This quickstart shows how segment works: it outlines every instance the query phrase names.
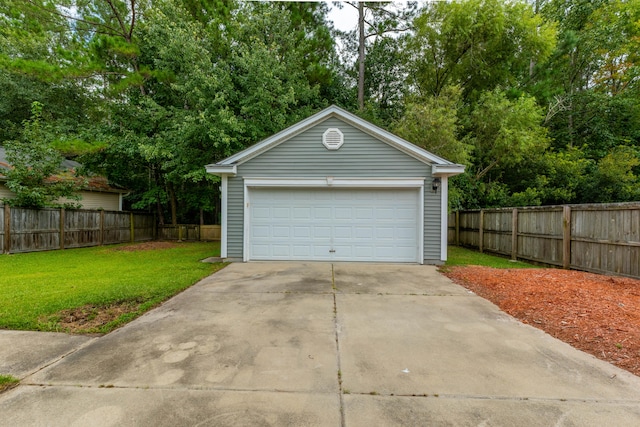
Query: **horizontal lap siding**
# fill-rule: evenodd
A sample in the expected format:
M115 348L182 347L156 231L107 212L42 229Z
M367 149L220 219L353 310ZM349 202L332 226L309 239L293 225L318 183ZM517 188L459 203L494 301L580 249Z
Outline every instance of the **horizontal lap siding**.
M431 167L409 156L336 118L330 118L247 162L238 167L238 176L229 179L228 190L228 256L234 258L242 258L243 232L243 214L244 192L243 177L262 178L283 177L298 178L325 177L330 176L339 177L383 178L396 177L425 177L425 204L424 259L440 260L440 193L433 193L430 188ZM344 135L344 145L338 150L327 150L322 144L322 135L330 126L340 129Z

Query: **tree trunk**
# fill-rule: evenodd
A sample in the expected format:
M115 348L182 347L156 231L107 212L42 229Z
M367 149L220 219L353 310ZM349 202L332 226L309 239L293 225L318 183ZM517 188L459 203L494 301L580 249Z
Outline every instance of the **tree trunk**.
M164 226L164 218L162 206L159 199L156 199L156 206L158 218L158 225L163 226Z
M359 39L358 62L359 66L358 75L358 107L361 112L364 108L364 84L365 62L365 32L364 9L364 3L361 1L358 2L358 21Z
M173 184L169 183L168 186L170 202L171 214L171 224L173 225L177 225L177 204L175 192L173 185Z

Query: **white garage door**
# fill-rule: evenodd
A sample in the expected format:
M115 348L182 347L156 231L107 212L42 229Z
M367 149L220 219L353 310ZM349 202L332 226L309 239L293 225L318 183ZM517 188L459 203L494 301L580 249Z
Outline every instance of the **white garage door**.
M250 260L296 260L418 262L418 207L419 193L418 189L326 189L256 188L250 190L249 255Z

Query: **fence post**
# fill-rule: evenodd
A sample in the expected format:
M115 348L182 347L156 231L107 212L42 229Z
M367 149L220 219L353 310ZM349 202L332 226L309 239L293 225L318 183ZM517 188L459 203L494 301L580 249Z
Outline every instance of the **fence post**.
M517 252L518 246L517 248L518 242L518 209L514 208L512 211L512 248L511 259L516 261L518 250Z
M64 249L65 245L64 246L65 236L65 210L64 208L60 208L60 221L59 228L60 238L59 236L60 242L60 249Z
M4 206L4 253L9 255L11 247L11 229L10 225L11 211L10 205L5 203Z
M460 214L459 210L455 212L455 241L457 246L460 246Z
M484 219L484 210L480 209L479 220L479 250L482 254L483 250L483 239Z
M104 221L105 219L104 210L101 210L100 213L100 238L99 242L100 246L104 245L104 229L105 231Z
M135 242L135 236L134 221L134 217L133 212L130 212L130 242L133 243Z
M153 236L153 240L158 240L158 229L157 216L155 212L153 214L153 231L152 229Z
M571 260L571 207L566 205L563 208L563 268L568 269L570 268Z

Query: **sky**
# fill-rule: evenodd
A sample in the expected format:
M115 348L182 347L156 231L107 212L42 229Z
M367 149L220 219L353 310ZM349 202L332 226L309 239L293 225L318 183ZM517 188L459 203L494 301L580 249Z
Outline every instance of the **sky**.
M338 9L337 7L333 5L331 1L326 1L331 9L329 15L329 19L333 21L334 25L338 30L347 31L351 30L356 28L357 24L357 11L354 7L345 4L342 9Z

